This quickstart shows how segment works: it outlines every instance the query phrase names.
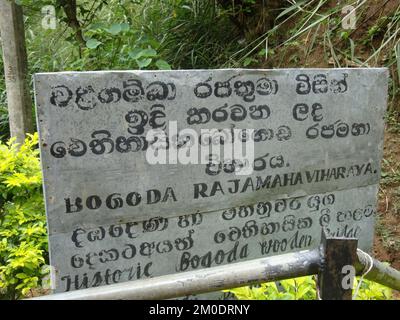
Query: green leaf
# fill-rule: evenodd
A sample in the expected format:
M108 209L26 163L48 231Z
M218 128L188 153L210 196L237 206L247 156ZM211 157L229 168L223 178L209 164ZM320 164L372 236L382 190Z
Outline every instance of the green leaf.
M160 43L156 40L154 39L150 39L146 42L153 48L157 49L160 47Z
M121 31L125 32L129 30L130 27L128 23L122 23L120 24L121 28Z
M110 28L106 29L108 30L106 31L113 35L116 35L122 31L122 29L121 24L117 23L110 25Z
M245 67L249 66L251 63L258 61L253 58L248 57L244 60L243 65Z
M141 69L146 67L149 66L152 61L152 59L150 58L145 58L147 59L136 60L137 64L139 67Z
M22 273L19 273L15 276L19 279L24 279L28 277L26 274Z
M262 57L266 56L267 51L266 50L265 48L261 50L257 53L258 56L262 56Z
M153 57L157 55L157 52L153 49L150 48L146 49L136 48L129 52L129 56L133 59L148 58Z
M157 63L155 63L159 70L171 70L171 66L164 60L160 59L155 62Z
M141 55L143 57L153 57L157 55L157 53L154 49L150 48L142 50Z
M97 48L100 44L102 44L101 42L95 39L92 38L86 41L86 45L89 49L93 49Z
M141 57L140 54L142 51L142 49L140 48L136 48L134 49L128 53L129 57L133 59L139 59Z
M105 24L102 22L98 22L90 24L87 28L87 30L92 30L105 29Z

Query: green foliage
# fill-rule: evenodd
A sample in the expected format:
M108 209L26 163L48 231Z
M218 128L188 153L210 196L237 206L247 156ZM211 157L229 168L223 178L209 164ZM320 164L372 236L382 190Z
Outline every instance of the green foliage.
M397 164L396 159L391 158L393 157L387 157L389 158L384 158L382 159L381 180L381 184L384 185L389 185L398 184L400 181L400 171L398 167L395 165Z
M390 132L395 133L400 133L400 115L399 111L388 111L385 115L385 122L388 126L387 130Z
M136 14L132 20L136 29L141 30L149 37L157 40L160 45L158 49L162 57L176 69L207 68L218 68L229 61L232 54L243 48L239 41L241 36L232 23L229 10L224 10L217 6L215 0L143 0L140 6L136 6Z
M316 296L315 283L311 277L299 277L299 278L284 280L280 282L282 286L283 290L279 290L275 282L265 283L262 284L258 287L244 287L226 290L224 292L231 292L240 300L313 300Z
M37 146L38 140L38 134L29 135L18 151L17 145L11 141L6 144L0 143L0 276L0 298L11 299L16 299L24 296L32 289L40 286L43 275L42 268L47 259L47 234L41 183L41 172Z
M307 276L280 281L281 289L279 289L275 282L265 283L255 287L243 287L226 290L223 292L230 292L234 294L237 299L242 300L313 300L317 299L315 279L311 276ZM357 294L356 300L385 300L392 299L392 291L391 289L374 282L370 281L364 279ZM354 280L354 290L358 283L357 279Z
M400 239L396 235L395 231L396 225L393 226L385 224L382 218L382 215L378 215L376 218L376 233L380 238L383 247L390 251L400 251ZM400 206L398 195L394 191L393 198L393 210L395 214L399 214Z
M253 64L259 62L255 59L250 57L248 57L244 60L243 65L245 67L247 67Z
M160 46L159 42L155 39L147 36L141 32L132 28L127 22L109 24L98 22L90 25L85 29L86 47L82 55L82 68L99 69L124 69L128 68L135 69L171 69L170 65L164 60L161 57L157 50ZM98 57L103 57L99 61Z
M9 131L8 116L8 112L6 107L5 106L5 105L0 102L0 141L2 140L6 140L9 136ZM3 91L4 93L6 92L4 91Z
M369 281L364 279L362 283L358 292L356 300L389 300L393 299L392 290L389 288L372 281ZM358 283L359 279L355 278L354 281L354 287L356 287Z

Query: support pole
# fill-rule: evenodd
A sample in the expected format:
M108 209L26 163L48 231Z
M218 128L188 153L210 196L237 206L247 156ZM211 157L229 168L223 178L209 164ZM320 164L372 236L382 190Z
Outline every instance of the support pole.
M27 57L26 53L23 16L22 8L14 3L14 1L4 0L0 0L0 31L2 47L5 78L7 95L9 119L10 131L11 137L15 137L18 143L23 143L25 138L25 134L33 131L32 110L32 106L27 79Z
M358 240L351 238L329 238L328 239L323 229L321 239L321 252L322 263L318 275L318 285L320 297L323 300L352 300L352 286L350 285L344 286L344 277L349 275L343 272L345 266L355 267L358 260L357 253L357 246Z

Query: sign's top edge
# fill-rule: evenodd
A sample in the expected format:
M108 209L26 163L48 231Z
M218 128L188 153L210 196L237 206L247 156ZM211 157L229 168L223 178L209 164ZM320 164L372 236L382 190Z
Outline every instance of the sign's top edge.
M379 70L383 71L387 71L389 69L386 67L375 67L369 68L364 68L291 68L269 69L259 69L237 68L213 69L191 69L169 70L110 70L88 71L71 71L49 72L43 72L35 73L34 76L39 75L66 74L64 75L73 74L98 74L105 73L109 74L116 73L152 73L156 72L158 73L163 72L167 73L172 72L187 72L200 71L204 72L221 71L237 71L256 72L287 71L293 71L295 70L302 71L306 70L311 71L322 71L345 70L368 70L375 71Z

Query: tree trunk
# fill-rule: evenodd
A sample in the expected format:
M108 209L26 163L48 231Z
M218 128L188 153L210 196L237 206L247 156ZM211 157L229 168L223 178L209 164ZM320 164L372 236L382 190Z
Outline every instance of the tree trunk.
M60 0L60 4L62 7L67 17L67 23L70 28L74 31L75 35L75 37L81 48L85 46L85 40L84 40L81 28L81 24L78 19L77 12L77 7L76 0Z
M11 137L15 137L17 142L21 144L24 142L25 134L33 132L32 109L32 102L27 81L27 58L25 44L25 40L23 16L22 8L14 3L14 1L0 0L0 30L2 46L4 68L7 96L9 119L10 131Z

